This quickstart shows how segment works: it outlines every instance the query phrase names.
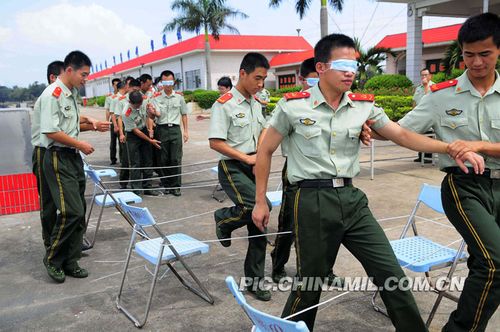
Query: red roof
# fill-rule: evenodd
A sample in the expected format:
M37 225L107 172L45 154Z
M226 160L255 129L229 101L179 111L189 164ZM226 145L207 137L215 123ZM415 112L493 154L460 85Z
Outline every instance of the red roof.
M309 50L301 52L287 53L279 54L273 57L270 62L270 67L277 67L290 65L299 64L305 60L309 58L314 57L314 49L309 49Z
M235 51L239 50L252 51L298 51L309 50L313 47L302 37L296 36L282 36L220 35L220 39L216 41L209 35L211 51L224 50L230 50ZM204 51L204 35L200 35L184 41L160 49L132 59L96 73L89 75L89 80L91 80L117 73L169 58L196 51Z
M422 38L423 44L433 44L438 43L449 42L457 39L458 32L462 24L453 25L429 29L422 30ZM407 33L402 33L385 36L375 47L382 47L394 49L401 48L406 48L406 43Z

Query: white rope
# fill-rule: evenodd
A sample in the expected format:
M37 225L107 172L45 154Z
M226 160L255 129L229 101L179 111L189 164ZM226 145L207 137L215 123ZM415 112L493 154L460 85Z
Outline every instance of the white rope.
M171 166L167 166L145 167L140 167L136 168L126 167L106 166L90 164L90 162L88 165L93 168L102 168L120 170L127 170L138 169L142 170L153 169L151 170L160 169L165 169L183 167L187 167L206 164L210 163L214 163L219 161L219 159L211 159L213 160L208 160L190 164L184 164Z
M175 174L173 175L168 175L164 176L147 178L135 179L134 180L130 179L126 180L106 181L102 181L103 184L110 184L128 182L140 182L150 180L161 180L159 179L174 177L187 175L205 172L211 170L211 168L207 168L203 169L189 172ZM132 169L136 170L139 168L134 168Z
M198 217L214 213L217 209L214 210L198 214L192 215L185 217L180 218L157 223L157 225L161 225L168 224L189 219Z
M311 310L325 304L334 300L350 293L350 291L346 291L346 292L340 294L329 299L324 301L317 304L304 309L298 312L288 316L282 319L288 320L307 311Z

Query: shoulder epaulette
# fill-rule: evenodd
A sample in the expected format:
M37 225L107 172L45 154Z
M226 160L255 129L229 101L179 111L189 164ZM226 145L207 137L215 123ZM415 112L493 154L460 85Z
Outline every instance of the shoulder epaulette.
M60 94L61 96L62 91L61 87L56 87L53 92L52 95L53 96L57 98L59 98Z
M113 94L109 93L106 95L107 97L112 96L112 95Z
M233 97L232 93L229 92L225 94L218 98L217 101L218 102L222 104L226 103L228 101Z
M283 96L287 101L295 99L302 99L311 97L309 92L301 91L302 92L297 92L285 93Z
M132 111L133 110L129 107L126 112L125 115L127 117L129 117Z
M120 97L119 100L122 100L126 98L128 96L124 95Z
M112 95L111 99L112 98L113 99L117 97L117 95L116 94Z
M143 100L146 100L148 97L145 95L142 96Z
M155 98L161 95L161 92L157 92L155 93L154 93L153 97L155 97Z
M439 90L457 85L458 81L455 79L451 80L450 80L439 83L434 84L430 86L431 91L434 92Z
M175 93L179 95L184 96L183 92L181 92L175 91Z
M372 94L366 94L352 93L348 95L349 99L350 99L353 101L367 101L372 102L375 100L375 96Z

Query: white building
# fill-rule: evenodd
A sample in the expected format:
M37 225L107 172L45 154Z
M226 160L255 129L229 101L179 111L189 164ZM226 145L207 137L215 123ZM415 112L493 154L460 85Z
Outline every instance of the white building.
M132 59L101 71L91 74L85 88L86 96L91 97L105 95L111 91L111 79L116 78L124 78L128 76L137 77L145 73L149 74L154 78L159 76L162 71L171 70L182 82L180 90L206 89L207 83L204 52L204 36L201 35ZM311 45L302 37L296 36L253 36L231 35L220 35L220 39L216 41L210 35L212 86L215 90L218 79L223 76L229 76L235 84L238 79L239 66L244 55L249 52L260 52L270 60L277 55L283 53L308 51L312 49ZM266 86L275 87L276 77L270 72L266 81Z

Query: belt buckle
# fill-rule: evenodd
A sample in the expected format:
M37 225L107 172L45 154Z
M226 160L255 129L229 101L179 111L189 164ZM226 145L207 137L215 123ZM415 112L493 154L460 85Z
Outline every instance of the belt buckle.
M332 184L334 188L340 187L344 187L344 179L342 178L333 178L332 180Z
M500 170L492 170L494 169L490 170L490 178L493 179L500 179Z
M168 123L167 126L169 127L173 127L173 124L172 123Z

